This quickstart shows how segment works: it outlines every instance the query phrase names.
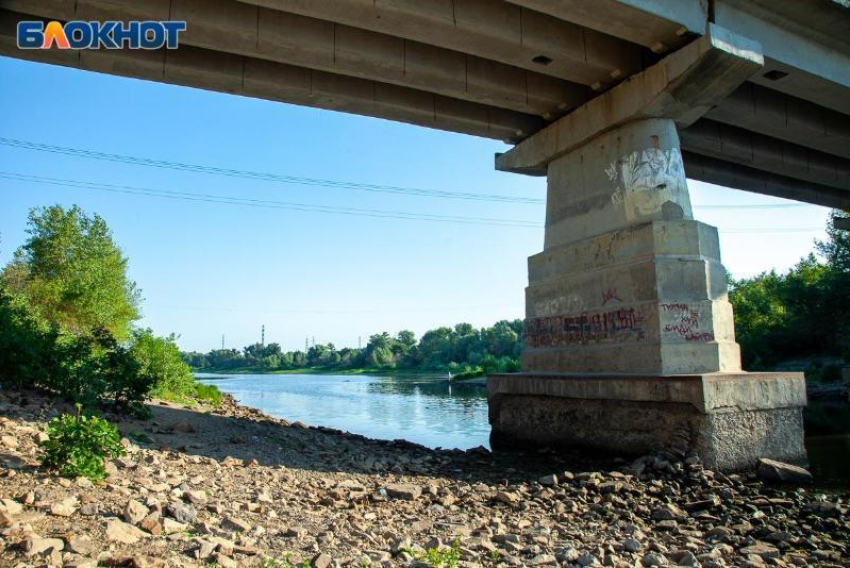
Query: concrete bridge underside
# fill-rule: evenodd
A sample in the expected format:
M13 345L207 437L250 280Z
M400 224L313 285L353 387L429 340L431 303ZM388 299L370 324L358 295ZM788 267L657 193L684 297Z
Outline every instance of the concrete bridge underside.
M804 462L801 410L806 401L801 375L742 373L715 229L693 219L685 177L750 191L850 210L850 2L843 0L433 0L0 0L0 54L94 71L366 115L506 141L516 146L495 159L497 169L548 177L547 219L544 252L529 258L524 373L489 379L493 444L581 444L629 453L671 442L684 429L711 468L737 469L751 466L759 456ZM186 20L188 27L175 51L20 51L14 42L17 22L24 20Z

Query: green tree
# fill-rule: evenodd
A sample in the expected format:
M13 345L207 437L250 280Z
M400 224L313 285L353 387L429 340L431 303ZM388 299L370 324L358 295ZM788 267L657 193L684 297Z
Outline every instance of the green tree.
M850 218L850 212L834 210L830 216L828 223L827 230L828 237L826 241L817 241L816 247L818 251L826 260L828 264L838 271L844 273L850 273L850 231L841 230L836 228L833 219L837 217L840 218Z
M88 334L95 329L105 329L120 341L129 339L131 322L139 318L139 293L134 282L127 277L127 260L113 240L111 232L99 215L87 216L77 205L67 209L57 206L33 209L30 213L27 232L29 237L0 276L13 293L24 296L46 319L73 333Z
M770 369L783 360L816 356L834 356L849 352L850 328L846 322L850 319L850 295L846 292L850 287L850 239L846 232L836 230L830 221L827 241L815 243L823 261L811 253L785 274L777 274L774 270L751 278L730 282L730 299L734 309L736 336L741 346L744 367L749 370Z
M407 330L403 330L398 332L397 337L397 341L408 349L408 350L416 345L416 341L415 334L411 331Z
M390 367L394 367L394 358L391 350L387 347L377 347L371 351L369 358L369 362L372 366L380 368Z
M156 337L150 329L134 331L131 349L131 354L139 366L139 371L152 387L152 395L167 398L174 396L182 396L189 397L194 395L196 382L189 366L182 360L175 336L161 337Z
M326 358L328 351L327 345L317 344L310 347L306 355L306 362L308 366L320 366Z
M421 338L419 346L419 353L424 363L431 366L440 365L445 365L452 362L454 332L451 328L445 327L441 327L436 329L427 331Z
M835 210L830 217L827 229L828 237L826 241L817 242L816 247L819 252L826 260L830 270L827 276L826 286L832 291L827 307L834 319L834 335L836 343L842 351L846 359L850 360L850 292L850 236L850 231L837 229L832 218L850 218L850 212Z
M521 349L520 338L519 334L515 329L515 324L506 320L502 320L493 325L491 328L485 328L482 332L482 340L488 352L498 358L503 356L514 357L518 356Z

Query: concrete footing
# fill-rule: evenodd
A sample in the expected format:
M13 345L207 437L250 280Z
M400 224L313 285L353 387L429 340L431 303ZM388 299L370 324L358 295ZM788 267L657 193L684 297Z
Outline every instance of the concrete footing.
M492 429L491 444L494 449L536 446L581 447L615 453L625 457L645 454L670 444L677 433L686 428L690 433L692 446L709 469L731 471L753 468L759 458L765 457L804 465L806 456L803 440L803 409L807 403L803 373L737 373L658 376L646 375L525 373L489 376L488 380L489 416Z

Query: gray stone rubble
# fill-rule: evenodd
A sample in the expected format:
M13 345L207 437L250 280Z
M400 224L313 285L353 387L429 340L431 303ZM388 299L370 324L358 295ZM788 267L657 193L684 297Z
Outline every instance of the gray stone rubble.
M60 478L38 469L36 440L41 438L46 420L58 411L50 401L34 393L0 393L0 566L292 566L305 562L315 567L358 566L428 566L423 551L456 546L461 566L850 566L850 521L847 495L821 495L806 489L762 484L752 475L724 475L705 470L688 445L687 432L677 433L678 445L632 462L581 461L581 457L540 451L521 456L492 454L482 448L465 452L432 450L405 442L384 442L271 418L227 399L219 410L192 410L169 403L152 404L152 420L121 422L128 454L109 464L112 476L101 484Z

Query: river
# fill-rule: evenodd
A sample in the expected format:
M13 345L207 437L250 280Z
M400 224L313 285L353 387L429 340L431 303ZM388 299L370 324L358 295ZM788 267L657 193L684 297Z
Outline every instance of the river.
M469 449L478 446L488 446L489 430L485 389L477 386L452 385L441 379L356 375L283 374L279 375L235 375L210 379L211 375L197 375L202 382L216 385L221 390L232 395L242 404L257 408L273 416L314 426L326 426L379 439L405 439L430 447Z
M489 447L489 429L485 388L461 383L450 384L443 379L358 375L283 374L279 375L197 375L202 382L218 386L221 390L234 396L240 403L257 408L273 416L314 426L325 426L380 439L404 439L430 447L467 449L479 446ZM813 433L806 441L811 467L820 488L850 489L850 412L844 403L812 403L807 411L807 430Z

